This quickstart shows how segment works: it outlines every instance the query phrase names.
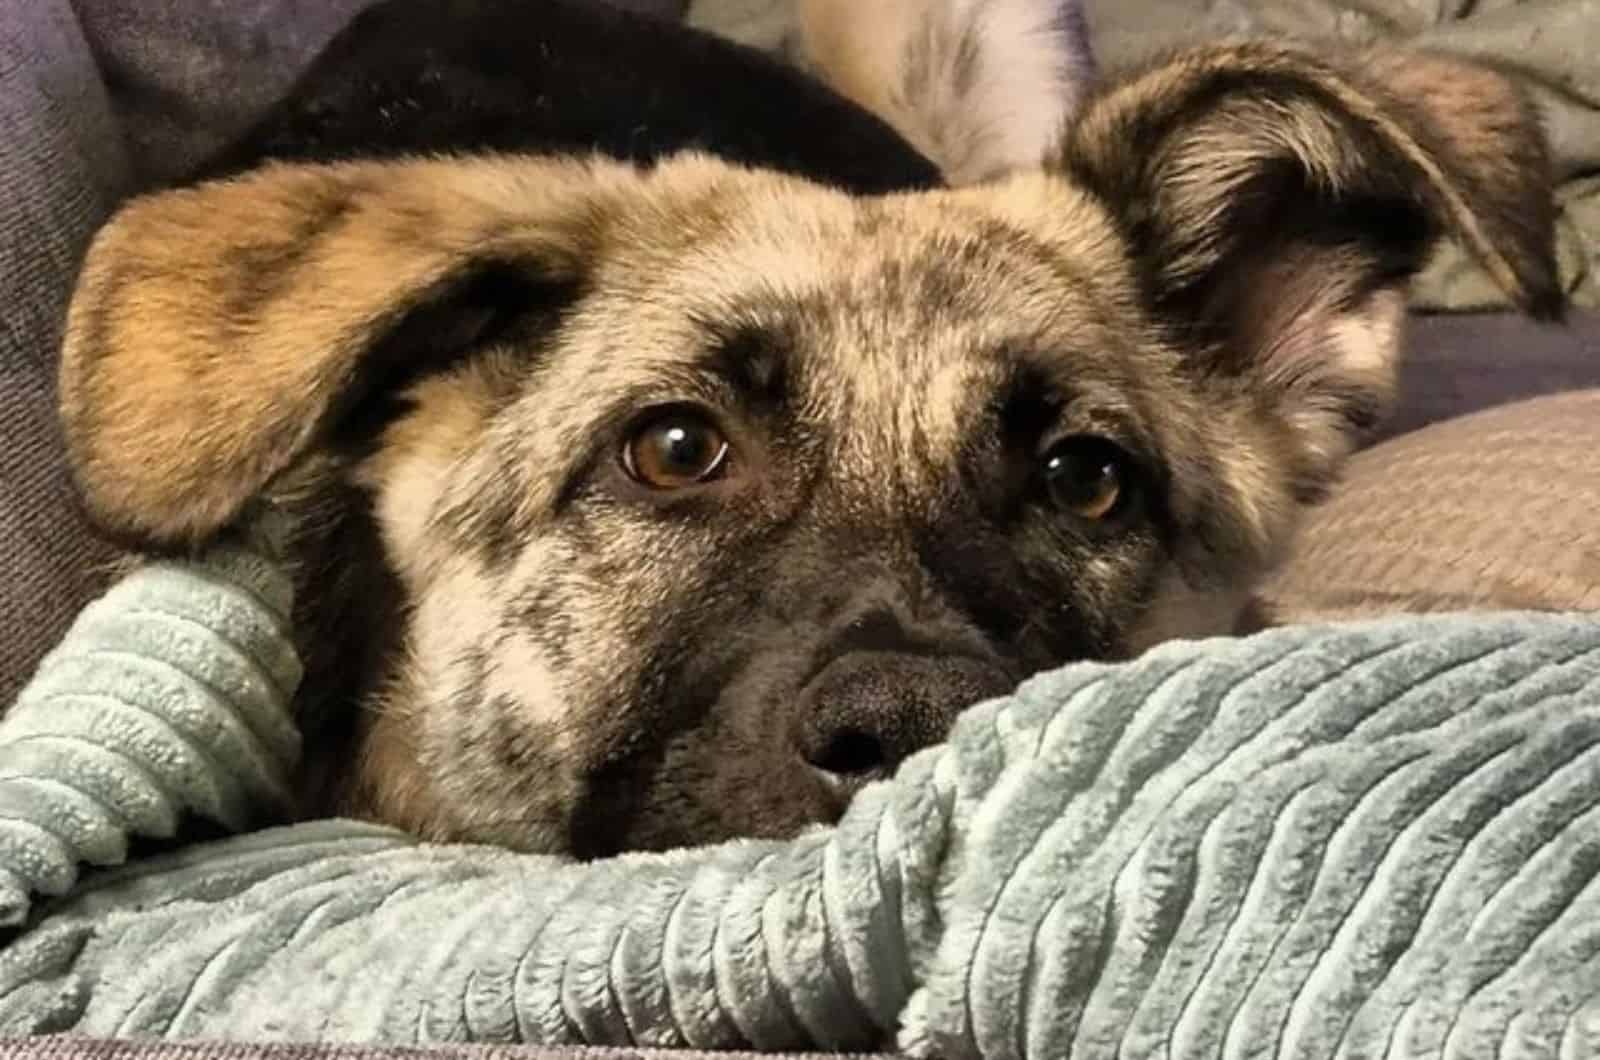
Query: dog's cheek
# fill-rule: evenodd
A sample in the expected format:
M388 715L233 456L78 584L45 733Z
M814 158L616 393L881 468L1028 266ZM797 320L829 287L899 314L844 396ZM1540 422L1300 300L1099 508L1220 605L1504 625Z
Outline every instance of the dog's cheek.
M776 590L772 556L751 531L760 519L750 512L686 523L601 510L564 528L584 556L578 568L595 595L572 642L601 662L574 697L591 713L581 735L581 760L591 767L573 822L572 846L581 856L602 856L623 849L657 849L734 837L788 835L826 814L816 781L804 776L786 734L798 673L773 672L752 662L772 656L799 669L808 642Z
M1174 454L1164 533L1167 543L1161 569L1139 618L1129 630L1130 652L1136 654L1165 641L1236 633L1249 614L1256 585L1288 554L1308 498L1297 496L1298 460L1303 442L1291 417L1257 393L1202 386L1198 392L1207 415L1191 418L1182 451Z
M833 820L840 809L816 780L804 774L792 752L784 754L786 745L765 736L749 737L738 727L714 722L677 735L659 754L658 763L621 830L595 830L595 836L606 836L616 845L613 849L597 848L595 854L611 853L615 849L664 849L741 838L788 839L812 824Z
M692 610L686 601L714 572L686 586L637 557L659 554L661 544L620 513L584 510L517 535L515 546L487 549L447 518L423 527L410 543L428 562L414 565L413 606L407 637L407 663L385 698L368 742L363 786L372 814L432 838L481 841L540 852L582 852L581 833L593 830L615 835L626 822L616 819L638 805L646 784L617 776L605 809L592 806L596 779L608 765L670 735L666 699L674 664L663 648L693 640L664 633L670 616Z
M1250 594L1247 586L1235 585L1194 587L1179 568L1173 565L1162 572L1144 613L1131 626L1125 640L1129 656L1136 656L1159 644L1175 640L1200 639L1234 633L1249 602Z
M411 411L387 425L375 450L354 469L354 482L370 493L388 559L415 595L425 592L429 580L451 557L475 545L440 515L465 507L482 513L485 522L513 522L507 514L508 503L491 503L508 493L528 492L517 466L505 464L503 445L484 444L515 368L507 366L507 356L490 353L442 377L424 380L405 395Z
M482 803L511 802L550 827L543 847L588 856L611 852L650 797L665 741L692 719L683 718L683 659L690 647L711 638L711 631L692 627L699 601L716 581L717 542L701 534L670 534L621 508L582 502L539 530L508 561L489 565L497 624L486 636L482 695L485 709L453 723L454 753L478 775L495 779L459 796Z
M578 741L573 737L583 724L570 707L572 699L562 661L547 648L549 641L520 623L515 590L470 559L458 556L440 570L415 605L408 634L407 664L381 704L381 716L367 747L365 786L388 820L433 838L492 842L518 849L555 852L565 851L568 816L579 791Z

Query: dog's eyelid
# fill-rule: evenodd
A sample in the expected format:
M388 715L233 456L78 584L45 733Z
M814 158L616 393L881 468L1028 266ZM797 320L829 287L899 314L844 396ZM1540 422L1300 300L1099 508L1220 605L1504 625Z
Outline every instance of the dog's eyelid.
M1060 385L1043 370L1031 364L1022 363L1017 365L996 391L990 414L999 432L1010 444L1029 449L1036 446L1041 438L1055 430L1067 409L1076 399L1076 394Z
M734 426L727 422L739 408L739 398L722 379L693 365L673 365L662 369L652 379L630 386L606 399L604 413L595 422L593 433L615 433L624 429L637 418L674 407L697 408L704 415L714 418L724 427Z
M1069 437L1088 436L1102 438L1124 450L1142 463L1149 455L1140 433L1125 416L1107 411L1104 407L1084 407L1080 405L1067 408L1049 430L1040 436L1037 448L1039 455L1047 452Z
M697 368L730 392L733 401L742 406L776 407L785 401L790 381L790 342L772 328L746 323L731 325L704 325L708 338Z

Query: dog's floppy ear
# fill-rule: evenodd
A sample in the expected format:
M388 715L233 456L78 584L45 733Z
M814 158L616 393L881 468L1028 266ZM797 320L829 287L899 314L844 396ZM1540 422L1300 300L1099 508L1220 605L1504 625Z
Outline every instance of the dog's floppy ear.
M1424 266L1440 237L1457 238L1523 310L1539 318L1559 318L1565 304L1555 258L1553 180L1539 118L1511 81L1485 67L1426 53L1395 51L1362 55L1339 67L1280 44L1240 43L1190 50L1120 81L1086 105L1066 138L1061 159L1067 173L1109 205L1130 244L1150 302L1206 377L1268 402L1288 425L1299 463L1296 490L1312 497L1325 486L1341 458L1392 397L1407 281Z
M510 315L535 311L573 283L583 263L593 203L612 171L595 164L482 159L273 166L239 179L149 195L124 207L97 236L86 259L69 313L60 373L60 405L69 457L89 514L107 531L152 547L196 544L228 524L265 485L378 398L452 360Z
M798 34L802 59L830 85L885 120L938 165L950 184L968 184L1017 169L1036 168L1059 142L1067 120L1091 86L1095 71L1088 31L1079 0L798 0Z

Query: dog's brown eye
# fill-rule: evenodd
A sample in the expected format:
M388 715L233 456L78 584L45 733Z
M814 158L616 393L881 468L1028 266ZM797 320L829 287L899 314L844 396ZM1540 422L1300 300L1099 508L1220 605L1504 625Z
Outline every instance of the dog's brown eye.
M647 422L630 436L623 450L623 462L628 475L651 488L666 490L685 488L713 480L721 473L729 452L728 442L714 424L693 411L681 410L667 413Z
M1049 494L1055 506L1082 519L1093 522L1105 520L1120 512L1128 498L1130 484L1127 480L1126 459L1120 447L1102 438L1091 436L1073 436L1058 442L1044 454L1044 476Z

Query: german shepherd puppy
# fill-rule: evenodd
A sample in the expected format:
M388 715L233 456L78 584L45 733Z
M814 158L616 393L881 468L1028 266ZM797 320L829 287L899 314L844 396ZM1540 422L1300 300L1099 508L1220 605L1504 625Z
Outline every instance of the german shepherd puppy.
M1068 660L1125 658L1162 639L1232 631L1259 577L1392 398L1407 284L1441 237L1461 240L1531 315L1558 317L1551 179L1538 118L1509 82L1485 67L1397 50L1330 59L1259 41L1198 47L1109 80L1042 134L984 137L1018 107L1059 108L1061 64L1047 64L1031 98L981 90L1051 23L998 19L1018 4L898 0L878 13L892 29L849 38L843 3L802 3L819 45L812 65L928 150L961 187L927 187L905 162L906 190L874 195L804 166L751 168L732 151L594 152L436 131L409 146L497 149L431 157L328 137L292 161L230 163L237 175L135 199L96 238L71 309L61 373L61 414L86 507L106 531L151 549L191 549L235 525L263 498L290 516L308 679L299 699L308 735L307 812L365 815L429 836L588 856L749 836L783 836L838 815L855 791L943 735L962 708Z

